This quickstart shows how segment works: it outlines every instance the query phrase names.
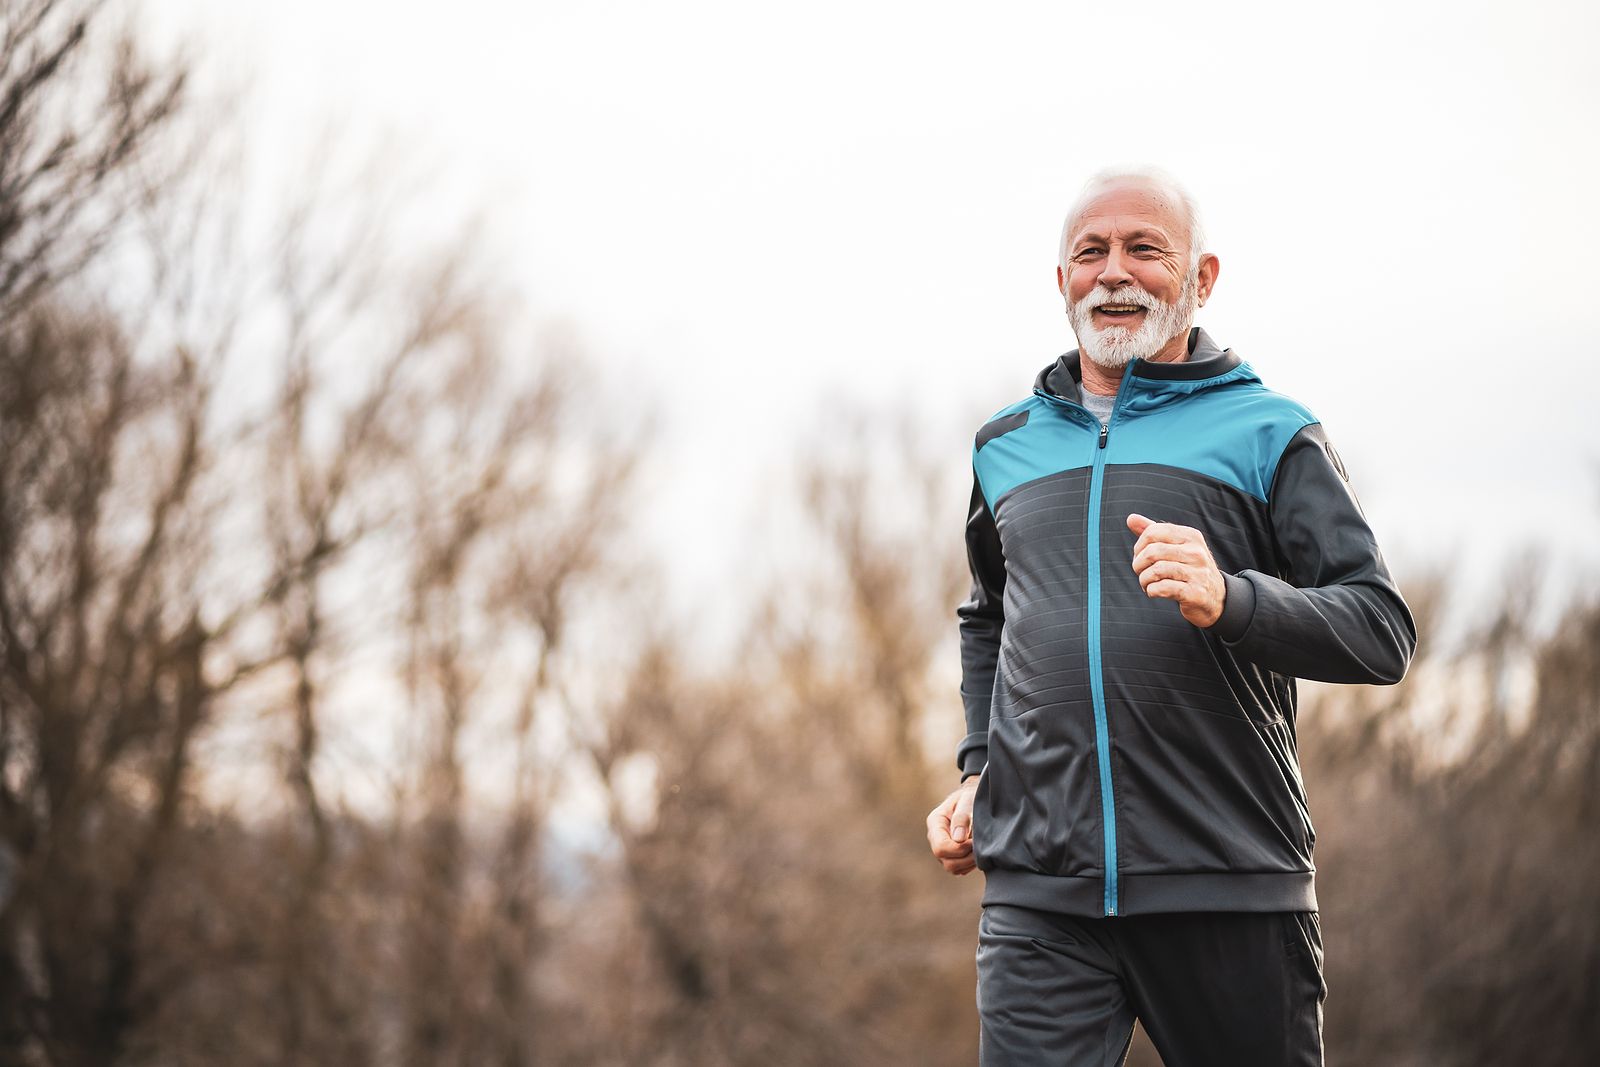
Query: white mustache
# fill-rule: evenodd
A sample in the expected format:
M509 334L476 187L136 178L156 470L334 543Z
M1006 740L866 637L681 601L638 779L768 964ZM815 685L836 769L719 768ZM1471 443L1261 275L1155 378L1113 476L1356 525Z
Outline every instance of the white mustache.
M1085 314L1094 309L1107 304L1127 304L1142 307L1148 310L1157 310L1165 306L1161 301L1137 285L1123 285L1114 291L1098 285L1078 302L1076 309L1080 314Z

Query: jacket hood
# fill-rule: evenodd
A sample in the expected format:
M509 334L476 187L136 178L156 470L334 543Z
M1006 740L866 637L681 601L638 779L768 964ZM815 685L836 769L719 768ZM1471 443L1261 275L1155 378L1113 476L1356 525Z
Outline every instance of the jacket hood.
M1254 374L1233 350L1220 348L1202 328L1191 327L1188 344L1188 358L1181 362L1152 362L1141 359L1132 360L1124 370L1124 380L1130 376L1155 383L1173 383L1175 392L1187 392L1213 384L1222 384L1212 380L1226 376L1229 381L1239 378L1255 378ZM1080 350L1074 349L1062 355L1039 372L1034 383L1035 392L1082 404Z

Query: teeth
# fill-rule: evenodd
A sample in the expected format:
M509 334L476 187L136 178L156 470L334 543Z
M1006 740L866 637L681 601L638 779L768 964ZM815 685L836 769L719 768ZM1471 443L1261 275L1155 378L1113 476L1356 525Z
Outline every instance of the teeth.
M1113 312L1141 310L1139 305L1117 305L1107 304L1100 306L1100 310Z

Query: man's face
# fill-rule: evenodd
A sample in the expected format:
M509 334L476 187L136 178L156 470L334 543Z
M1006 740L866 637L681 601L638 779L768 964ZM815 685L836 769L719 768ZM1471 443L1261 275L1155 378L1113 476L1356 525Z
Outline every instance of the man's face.
M1067 240L1067 268L1058 278L1082 352L1101 366L1119 367L1134 358L1151 358L1191 324L1194 312L1207 296L1215 270L1190 269L1186 227L1178 208L1150 186L1131 183L1114 186L1088 202L1074 219Z

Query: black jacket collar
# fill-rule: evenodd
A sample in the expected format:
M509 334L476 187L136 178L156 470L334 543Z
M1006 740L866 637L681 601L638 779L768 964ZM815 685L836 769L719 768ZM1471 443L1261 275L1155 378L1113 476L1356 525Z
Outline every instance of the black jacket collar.
M1194 327L1190 330L1187 359L1181 362L1165 363L1133 360L1123 374L1154 381L1199 381L1225 374L1238 366L1242 360L1230 349L1221 349L1202 328ZM1080 352L1076 348L1060 356L1055 362L1041 370L1035 381L1035 389L1077 403L1082 403Z

